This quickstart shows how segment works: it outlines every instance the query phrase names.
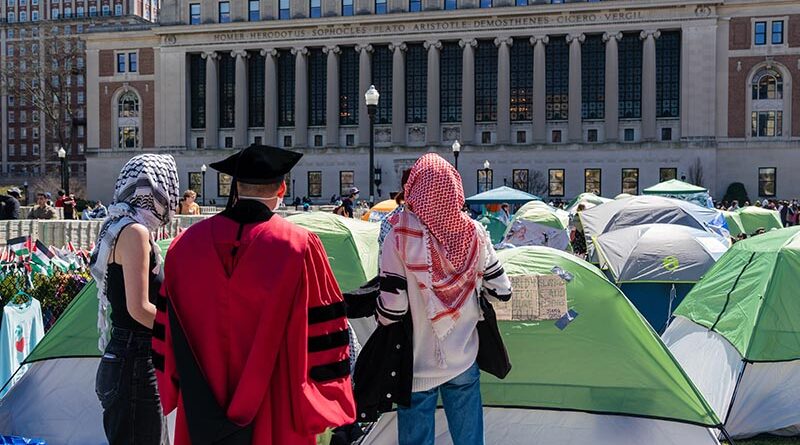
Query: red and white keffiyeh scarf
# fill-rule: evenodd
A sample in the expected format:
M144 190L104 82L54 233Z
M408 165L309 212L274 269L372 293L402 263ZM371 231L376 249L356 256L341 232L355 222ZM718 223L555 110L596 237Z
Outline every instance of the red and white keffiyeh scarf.
M464 194L459 173L446 161L438 155L430 153L424 156L415 163L405 187L406 211L397 215L397 223L394 228L398 242L398 251L409 272L415 274L422 293L427 297L428 314L438 338L443 338L452 330L461 308L475 290L483 271L479 266L481 259L485 257L480 235L474 222L462 210L464 203Z

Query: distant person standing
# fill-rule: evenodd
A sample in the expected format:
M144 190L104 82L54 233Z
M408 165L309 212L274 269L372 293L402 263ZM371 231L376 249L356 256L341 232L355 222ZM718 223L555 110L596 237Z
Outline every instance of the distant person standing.
M76 203L74 195L72 194L67 195L63 189L58 190L58 197L55 203L54 207L59 208L63 208L63 214L65 220L70 220L75 219L75 205Z
M343 216L347 218L354 218L354 208L360 192L358 188L354 187L350 190L349 196L343 198L341 205L333 211L338 215Z
M32 210L28 213L28 219L47 220L53 220L59 218L56 209L48 204L46 193L38 193L36 199L36 204Z
M19 189L15 187L8 190L6 195L0 196L0 220L18 220L20 217L20 203L21 193Z

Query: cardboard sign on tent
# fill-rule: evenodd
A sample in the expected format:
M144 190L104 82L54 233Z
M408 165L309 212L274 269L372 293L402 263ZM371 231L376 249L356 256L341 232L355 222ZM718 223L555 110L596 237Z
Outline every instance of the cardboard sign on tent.
M736 243L691 291L675 312L676 318L663 336L673 354L725 424L728 432L735 437L748 437L763 433L786 435L800 435L800 316L800 300L795 282L800 274L800 226L770 232Z
M509 275L550 274L556 265L573 276L566 284L568 306L579 315L561 331L552 321L530 322L500 321L500 327L513 367L505 381L483 374L481 379L486 445L559 444L634 445L718 444L714 427L721 424L713 411L683 372L660 339L620 291L604 277L597 268L567 253L544 247L523 247L497 252ZM362 444L367 445L395 445L397 440L396 413L386 413ZM451 444L443 410L436 413L436 445Z

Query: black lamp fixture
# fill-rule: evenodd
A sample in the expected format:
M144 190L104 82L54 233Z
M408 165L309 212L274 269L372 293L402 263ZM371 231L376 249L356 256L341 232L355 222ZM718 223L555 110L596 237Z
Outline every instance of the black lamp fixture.
M369 184L369 202L371 206L374 202L374 198L375 184L374 180L375 176L374 153L374 123L380 95L374 85L371 85L365 94L365 100L368 112L370 125L369 134L369 178L372 179Z
M202 185L201 183L202 199L202 205L205 206L206 204L205 198L206 196L206 189L205 185L206 185L205 177L207 169L207 167L204 163L201 167L201 178Z

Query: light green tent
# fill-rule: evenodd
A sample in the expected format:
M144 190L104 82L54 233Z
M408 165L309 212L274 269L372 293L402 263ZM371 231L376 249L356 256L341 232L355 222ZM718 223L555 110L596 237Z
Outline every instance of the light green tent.
M577 207L581 204L585 205L584 206L586 210L613 200L606 198L598 196L593 193L582 193L572 200L568 204L565 209L569 214L573 214L577 212Z
M737 236L742 233L751 235L761 228L769 230L782 228L779 212L754 206L746 206L732 212L724 212L725 218L727 222L732 236Z
M500 251L498 255L508 275L529 274L550 274L556 265L573 276L566 285L569 308L578 314L564 330L557 328L553 321L529 322L501 321L500 328L513 368L504 381L483 373L481 381L487 444L593 444L616 445L717 444L716 436L708 429L721 423L669 353L666 347L616 286L610 283L598 269L570 254L545 247L522 247ZM364 444L369 445L395 444L397 435L394 412L383 416ZM437 444L449 444L444 416L441 410L437 415Z
M378 246L377 241L380 229L380 224L342 217L326 212L307 212L287 217L288 220L311 231L319 236L327 252L333 271L342 291L346 292L356 289L376 275L378 268Z
M727 252L692 290L674 313L678 316L663 336L677 358L725 422L731 435L745 437L764 432L800 435L800 351L800 302L796 283L800 273L800 226L773 231L738 242Z

